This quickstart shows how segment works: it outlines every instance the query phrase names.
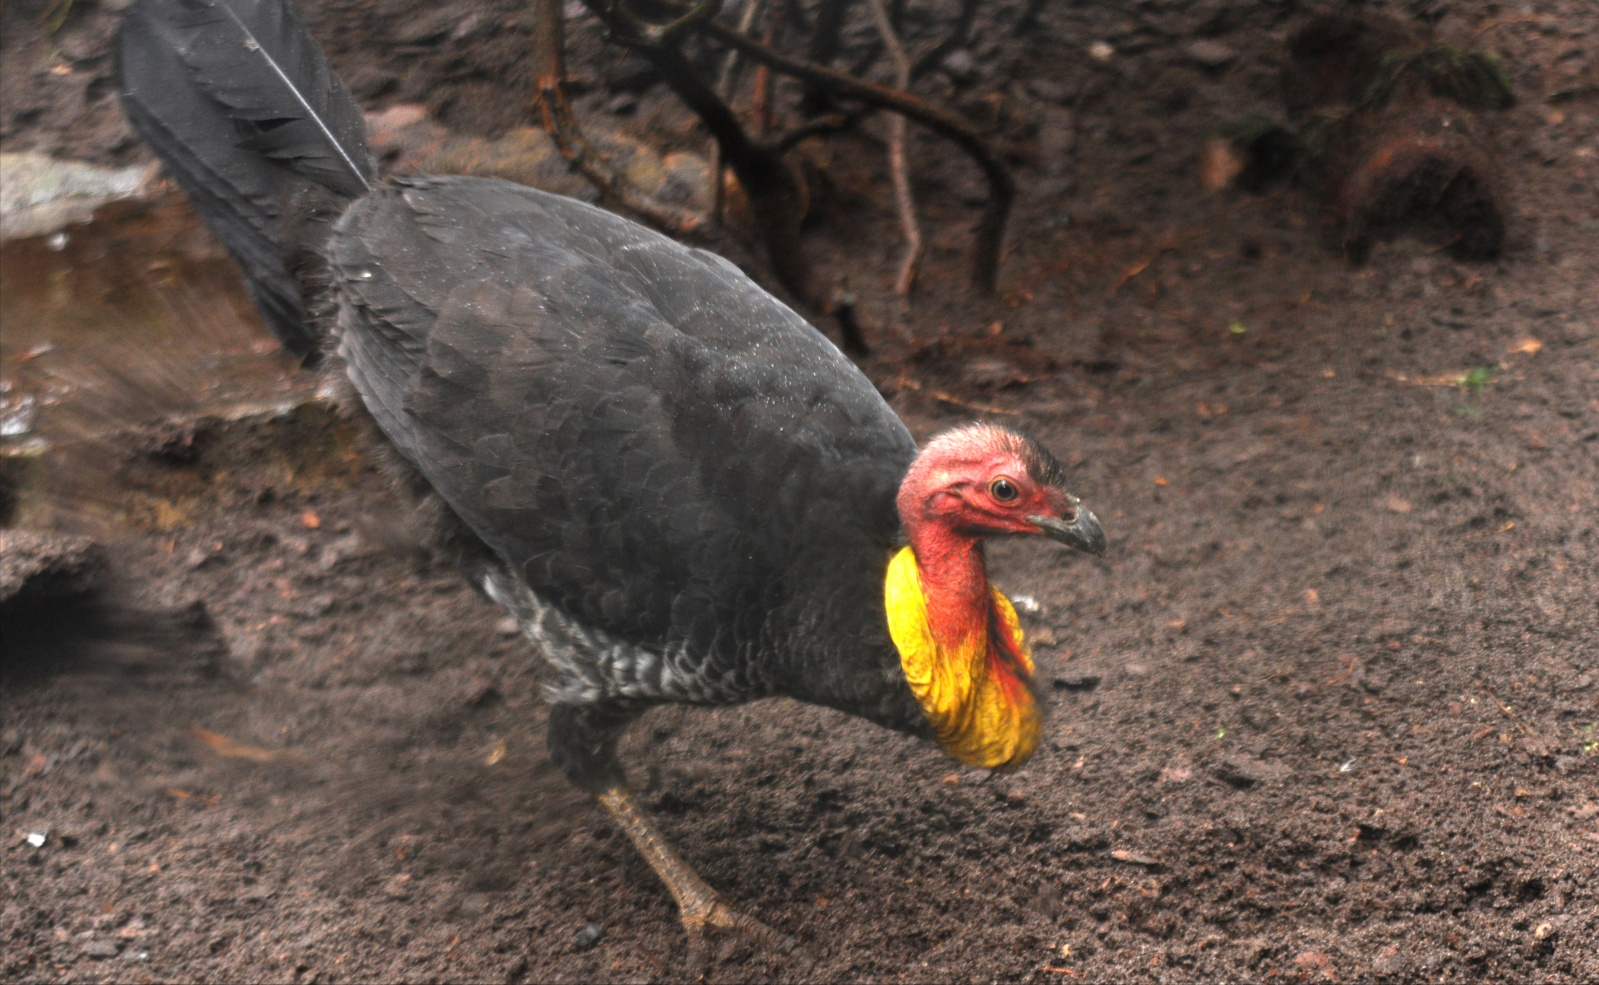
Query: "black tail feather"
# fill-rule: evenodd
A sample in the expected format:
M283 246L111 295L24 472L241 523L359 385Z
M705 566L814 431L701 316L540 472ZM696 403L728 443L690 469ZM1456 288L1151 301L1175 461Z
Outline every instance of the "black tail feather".
M316 343L299 287L284 257L305 245L284 242L284 208L309 181L350 200L367 191L373 170L360 111L287 0L140 0L127 12L119 43L119 77L124 110L134 128L193 200L196 210L241 266L262 316L287 349L304 358L315 353Z

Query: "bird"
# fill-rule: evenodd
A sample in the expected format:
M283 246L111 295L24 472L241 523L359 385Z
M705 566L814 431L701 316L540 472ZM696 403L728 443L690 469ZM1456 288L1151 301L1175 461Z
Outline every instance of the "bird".
M508 611L553 671L546 746L554 766L601 804L673 894L691 943L721 932L776 939L782 936L722 899L671 846L631 790L617 755L618 738L647 709L668 703L716 707L781 696L838 710L936 745L960 763L997 771L1019 768L1041 743L1044 709L1029 648L1012 602L989 582L983 543L990 536L1040 536L1098 556L1107 550L1101 523L1068 489L1065 469L1041 443L1015 430L979 421L949 429L921 447L867 377L815 328L728 261L592 205L495 178L440 175L377 177L359 108L288 0L138 0L127 9L118 42L118 89L126 116L240 267L263 320L287 349L329 376L391 450L397 482L430 520L428 539L482 593Z

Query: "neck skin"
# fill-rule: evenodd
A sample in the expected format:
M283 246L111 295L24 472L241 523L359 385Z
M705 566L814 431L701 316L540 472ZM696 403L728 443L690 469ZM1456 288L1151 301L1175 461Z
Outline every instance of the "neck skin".
M984 555L979 540L953 532L944 525L923 515L904 518L909 542L915 554L926 603L929 627L941 645L954 649L973 636L987 636L990 600Z
M923 456L914 462L902 483L896 504L920 573L930 627L936 640L945 648L959 647L974 635L983 637L985 651L990 605L986 567L980 539L952 528L959 505L954 494L945 490L950 478Z

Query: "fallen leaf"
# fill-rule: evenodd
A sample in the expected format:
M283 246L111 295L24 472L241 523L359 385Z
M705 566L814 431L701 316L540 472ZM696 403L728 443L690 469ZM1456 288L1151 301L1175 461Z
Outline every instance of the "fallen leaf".
M203 729L196 728L191 730L191 734L219 755L230 758L238 758L261 763L286 761L305 762L309 761L309 757L295 750L285 749L273 750L238 742L225 736Z

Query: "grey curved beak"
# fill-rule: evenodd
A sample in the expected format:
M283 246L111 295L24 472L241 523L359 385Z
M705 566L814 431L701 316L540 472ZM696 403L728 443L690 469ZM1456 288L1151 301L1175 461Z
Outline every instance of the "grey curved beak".
M1039 532L1073 548L1095 555L1103 555L1107 549L1107 539L1099 522L1092 512L1077 506L1075 519L1070 522L1050 516L1028 516L1027 520L1039 528Z

